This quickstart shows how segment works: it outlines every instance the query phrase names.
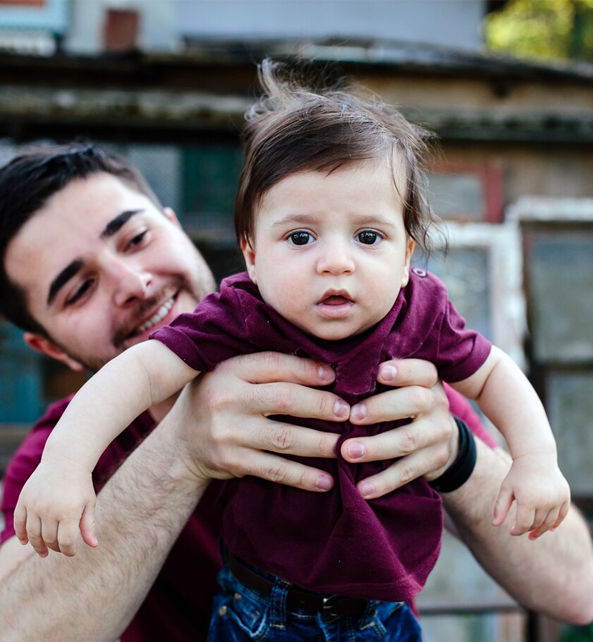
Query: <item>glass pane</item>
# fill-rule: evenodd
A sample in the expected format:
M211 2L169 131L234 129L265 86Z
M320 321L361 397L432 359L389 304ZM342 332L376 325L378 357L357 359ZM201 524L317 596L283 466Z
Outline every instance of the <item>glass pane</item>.
M207 235L208 240L218 241L234 241L233 215L236 192L243 159L243 152L239 146L205 146L201 148L183 148L183 177L182 222L187 229L200 232L202 236Z
M533 238L533 248L529 255L530 293L530 320L534 342L536 361L563 363L581 363L593 361L593 250L593 233L573 234L539 234Z
M139 169L163 205L170 207L179 212L181 201L181 177L182 157L180 148L172 145L130 145L124 154L135 167Z
M426 262L420 256L414 262L421 267L425 267L440 278L446 285L449 293L449 297L459 312L466 320L467 326L478 331L487 337L491 339L489 268L489 258L486 250L475 248L451 248L446 257L434 255Z
M43 407L41 370L40 365L42 356L25 345L22 336L22 331L3 321L0 325L0 423L26 423L31 422L38 418Z
M429 198L435 212L441 217L447 219L469 219L477 221L483 220L486 207L484 201L482 180L479 176L472 174L447 174L429 173Z
M573 494L593 496L593 468L590 463L593 449L593 373L587 372L574 373L552 372L547 381L547 411L557 440L560 466L571 487Z

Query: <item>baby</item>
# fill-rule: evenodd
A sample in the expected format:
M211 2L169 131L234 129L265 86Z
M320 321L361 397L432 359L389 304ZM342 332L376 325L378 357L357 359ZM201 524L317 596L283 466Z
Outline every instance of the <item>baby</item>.
M90 474L103 450L137 415L172 396L201 372L211 370L220 362L238 354L268 350L304 355L333 366L337 375L331 390L351 404L377 392L376 377L379 364L391 358L421 358L435 363L442 378L467 397L473 398L506 438L514 461L494 506L494 525L502 525L514 500L518 505L512 535L530 532L536 536L556 527L568 512L569 488L558 467L555 444L543 407L530 384L512 360L474 331L467 330L438 279L409 265L416 242L426 249L430 215L420 188L424 133L388 106L364 101L346 92L313 93L279 77L271 63L263 63L261 75L266 94L248 114L246 157L236 204L236 229L248 271L223 281L220 292L205 298L192 314L185 314L107 364L77 394L48 440L41 463L22 491L14 518L18 540L27 544L26 520L41 520L43 532L53 528L63 553L74 554L70 545L79 528L86 544L96 545L92 516L95 498ZM251 572L278 586L296 585L309 591L391 603L390 614L404 612L391 604L405 601L420 591L439 554L442 521L439 495L423 480L417 480L383 498L364 500L356 483L381 470L391 462L354 465L339 458L307 462L331 473L337 483L330 493L309 493L250 477L227 482L221 492L222 534L230 559L240 558ZM241 620L231 577L225 568L220 578L225 591L217 600L211 639L231 639L223 627L238 617L238 628L259 625L274 596L257 596L258 606ZM340 433L342 439L381 432L394 424L362 426L282 419Z

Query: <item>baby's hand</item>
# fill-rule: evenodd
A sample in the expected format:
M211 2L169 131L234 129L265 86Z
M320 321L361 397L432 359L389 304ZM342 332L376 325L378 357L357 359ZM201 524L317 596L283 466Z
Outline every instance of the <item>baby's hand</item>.
M566 516L570 506L570 487L558 467L555 455L545 453L520 456L515 459L510 470L502 484L500 492L495 504L493 525L499 526L505 521L513 501L517 502L515 522L511 530L511 535L521 535L529 531L532 541L547 531L556 529Z
M50 461L43 460L25 485L20 495L14 517L15 532L21 544L25 545L29 543L42 558L48 556L48 548L69 556L74 556L79 529L85 543L93 547L98 545L95 527L95 504L96 500L90 472L73 461L61 462L57 465Z

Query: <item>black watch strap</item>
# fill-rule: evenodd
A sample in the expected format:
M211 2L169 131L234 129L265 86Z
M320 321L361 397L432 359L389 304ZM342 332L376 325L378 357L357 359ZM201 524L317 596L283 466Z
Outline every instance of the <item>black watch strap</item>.
M453 416L458 427L459 437L459 448L457 456L453 462L445 472L438 478L429 482L430 486L439 493L447 493L458 489L468 480L472 473L476 464L477 454L476 446L474 436L466 423L457 417Z

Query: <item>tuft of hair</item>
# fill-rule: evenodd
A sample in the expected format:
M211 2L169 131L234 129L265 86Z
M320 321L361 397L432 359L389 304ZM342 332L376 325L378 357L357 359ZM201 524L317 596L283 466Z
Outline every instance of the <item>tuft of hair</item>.
M243 140L245 148L245 161L239 184L235 208L235 228L239 243L253 239L255 213L267 191L284 178L302 171L331 172L355 163L385 159L392 171L393 183L402 201L404 222L407 233L426 254L431 253L430 230L437 221L426 198L426 176L421 166L429 151L429 143L434 137L428 131L407 121L398 110L380 101L374 96L357 97L352 90L337 90L330 88L318 91L305 87L280 65L266 58L258 68L258 75L263 94L247 112ZM403 164L403 182L397 164Z
M136 191L145 195L161 209L158 199L140 172L121 156L102 149L94 144L78 142L73 144L34 147L21 152L0 169L0 314L22 329L40 334L47 337L47 333L29 312L25 293L9 279L6 271L5 256L8 245L30 218L43 208L50 198L63 189L73 180L85 178L93 174L103 172L113 175Z

